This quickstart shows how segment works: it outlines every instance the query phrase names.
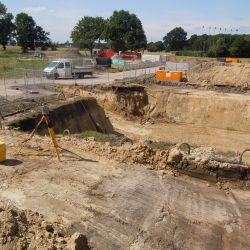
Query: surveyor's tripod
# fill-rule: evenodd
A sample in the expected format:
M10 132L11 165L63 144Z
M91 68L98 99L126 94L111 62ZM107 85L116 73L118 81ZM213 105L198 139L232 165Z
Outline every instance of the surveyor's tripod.
M58 147L59 149L59 147L56 140L54 131L53 126L49 118L49 109L47 105L45 104L43 104L42 109L42 116L40 120L37 124L34 129L31 133L30 138L22 142L24 143L30 140L31 140L35 133L35 132L40 125L44 122L45 122L48 128L48 131L52 141L55 151L57 157L60 162L60 157Z

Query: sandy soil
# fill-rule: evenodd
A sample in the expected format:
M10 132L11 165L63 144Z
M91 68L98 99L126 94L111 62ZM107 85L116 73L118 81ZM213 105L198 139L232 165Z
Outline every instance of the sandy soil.
M213 147L219 149L223 151L241 151L249 147L250 134L247 132L243 132L220 129L199 126L192 124L176 124L150 120L141 122L138 120L129 120L122 117L114 113L108 112L108 116L115 129L119 132L124 134L130 138L137 140L147 140L164 141L174 143L179 143L186 142L191 145L198 146Z
M64 155L62 161L58 163L49 147L48 138L35 137L29 145L22 149L22 155L17 155L21 139L27 136L16 133L11 135L7 133L0 136L9 144L8 162L0 166L0 200L4 202L10 202L20 208L33 210L43 214L47 221L60 221L71 228L71 233L78 231L86 235L91 246L97 249L248 249L250 245L248 237L249 233L250 192L237 190L225 191L211 184L199 180L165 174L161 171L153 171L142 165L134 165L105 160L105 156L87 153L78 149L71 143L71 150L81 155L85 160L74 159L69 155ZM60 145L66 147L68 141L60 140Z
M194 83L201 83L209 85L213 85L220 84L218 85L237 86L249 86L250 68L250 64L246 63L230 63L208 62L204 62L196 65L191 68L188 72L188 80Z

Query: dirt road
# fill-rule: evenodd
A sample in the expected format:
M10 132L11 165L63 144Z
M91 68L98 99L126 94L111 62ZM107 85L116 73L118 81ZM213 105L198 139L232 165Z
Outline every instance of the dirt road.
M250 192L235 190L228 192L218 189L218 187L199 180L186 177L177 177L164 175L163 173L150 170L145 166L129 165L106 161L104 157L78 152L85 160L80 161L64 156L62 162L57 162L53 156L45 156L52 153L40 150L40 157L36 155L39 147L46 147L48 140L43 138L35 137L33 143L33 147L26 148L25 156L14 156L21 138L1 135L3 139L11 144L8 157L15 159L0 166L0 200L13 203L20 208L29 209L43 213L48 220L59 220L67 224L71 224L72 231L80 231L88 237L90 245L98 249L249 249L250 245L249 237L250 229ZM74 150L74 144L70 150Z

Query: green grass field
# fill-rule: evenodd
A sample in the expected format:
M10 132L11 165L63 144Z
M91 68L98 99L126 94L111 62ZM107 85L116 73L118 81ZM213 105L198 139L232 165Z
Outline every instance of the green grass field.
M5 51L1 49L0 52L0 75L3 75L4 73L13 71L21 68L24 69L42 69L48 64L48 60L44 60L40 59L32 58L32 53L28 54L25 54L21 53L21 49L18 47L7 47L7 50Z

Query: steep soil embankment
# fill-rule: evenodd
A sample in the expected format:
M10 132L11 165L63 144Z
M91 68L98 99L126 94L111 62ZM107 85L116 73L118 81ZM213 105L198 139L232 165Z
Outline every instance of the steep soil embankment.
M203 91L193 91L171 90L160 92L149 93L148 98L148 105L144 108L146 113L150 117L158 117L163 118L170 122L181 124L195 124L200 126L231 130L248 132L250 123L250 97L234 94L216 94L211 91L201 92Z
M250 96L246 95L218 93L213 91L206 91L190 90L176 89L169 87L165 87L164 90L160 89L147 89L147 91L116 91L118 92L109 91L101 92L93 94L97 99L101 106L108 110L130 117L136 117L158 119L164 120L169 123L184 124L194 124L203 127L214 128L237 131L248 132L250 124Z
M112 125L109 120L106 116L103 108L98 105L95 99L91 98L78 99L80 100L61 103L50 107L50 119L54 126L56 133L62 133L66 129L68 129L70 133L79 133L90 130L95 131L106 133L112 133L113 129ZM18 127L22 131L29 131L33 130L41 117L38 110L34 111L36 112L31 112L20 117L8 124L12 127ZM41 134L48 130L44 124L38 128L38 132Z

